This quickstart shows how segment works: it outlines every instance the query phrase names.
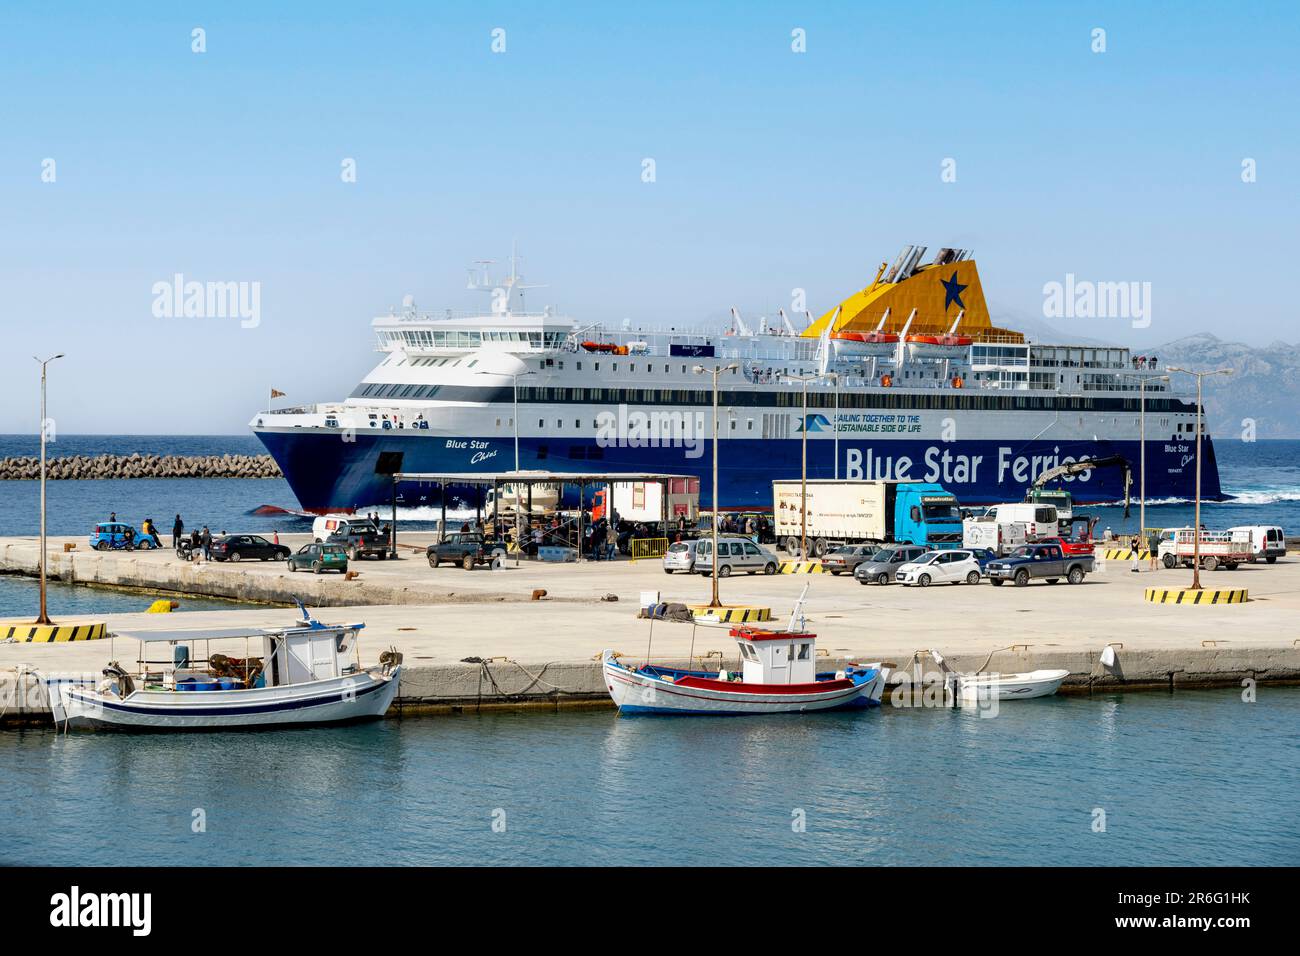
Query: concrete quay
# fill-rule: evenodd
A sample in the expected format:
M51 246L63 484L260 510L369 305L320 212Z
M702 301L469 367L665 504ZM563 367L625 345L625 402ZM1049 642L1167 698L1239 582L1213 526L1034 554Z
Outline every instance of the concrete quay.
M654 621L636 618L641 591L659 591L664 601L708 602L710 582L696 575L665 575L658 561L566 564L525 563L500 570L430 569L420 553L396 562L364 561L359 579L287 573L281 563L191 566L164 552L62 552L60 543L51 541L50 569L68 581L176 592L253 599L278 603L297 593L326 620L363 620L362 660L370 664L390 645L405 654L405 665L395 715L507 706L608 705L596 657L610 646L632 661L686 662L710 654L736 667L736 649L725 626ZM1146 586L1186 586L1190 571L1129 572L1130 564L1110 561L1081 585L1035 583L1025 588L958 585L917 588L860 586L847 575L730 577L720 584L725 603L769 605L781 626L805 583L810 583L806 613L828 670L849 661L889 661L904 667L918 648L937 648L955 670L977 670L996 651L988 668L1008 672L1055 667L1071 671L1064 692L1119 689L1236 686L1244 679L1277 684L1300 684L1300 561L1289 557L1274 565L1256 564L1201 575L1207 584L1249 588L1248 604L1177 606L1144 602ZM0 722L42 717L39 696L12 693L20 665L44 672L97 672L111 659L134 660L135 642L99 640L69 644L0 644ZM110 631L283 624L297 613L277 606L232 611L107 615ZM0 540L0 571L30 574L36 564L33 540ZM1098 659L1107 644L1114 644L1118 663L1109 669ZM547 599L530 601L534 588L547 590ZM421 535L402 539L418 548Z

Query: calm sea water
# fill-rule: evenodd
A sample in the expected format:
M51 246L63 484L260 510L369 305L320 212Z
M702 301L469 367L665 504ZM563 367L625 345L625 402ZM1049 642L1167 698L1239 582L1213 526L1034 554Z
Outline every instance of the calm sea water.
M46 600L52 614L69 617L93 614L144 612L160 596L148 594L49 582ZM0 617L30 613L34 615L39 605L39 583L34 579L9 575L0 575ZM249 605L216 599L184 597L176 599L179 611L218 610L245 607Z
M311 521L287 515L263 516L251 513L262 504L294 509L298 505L286 482L280 479L133 479L48 482L49 528L52 534L88 534L95 521L106 520L111 511L136 524L151 516L164 533L169 532L174 515L180 511L188 527L206 523L213 530L241 530L261 533L307 531ZM1241 524L1278 523L1290 532L1300 533L1300 440L1278 440L1249 443L1225 440L1215 445L1223 487L1237 500L1204 505L1203 522L1213 529ZM159 454L261 454L264 450L254 436L72 436L61 436L49 453L53 455L154 453ZM0 535L35 534L38 524L38 482L4 482L0 510ZM1158 502L1148 505L1148 525L1173 526L1192 523L1192 506L1185 502ZM1100 516L1099 530L1108 526L1117 532L1138 530L1138 508L1135 496L1130 519L1123 519L1122 508L1088 508ZM0 456L38 454L38 439L33 436L0 436ZM398 512L407 527L432 527L427 515Z
M609 712L499 714L380 722L343 728L226 735L139 736L32 731L0 733L5 800L0 820L0 864L141 864L769 864L1300 865L1300 690L1265 688L1251 705L1233 691L1150 693L1009 703L991 720L967 711L890 711L727 720L620 718ZM196 809L205 815L206 833L191 832ZM1105 813L1105 833L1092 830L1097 808ZM805 833L791 826L802 815Z

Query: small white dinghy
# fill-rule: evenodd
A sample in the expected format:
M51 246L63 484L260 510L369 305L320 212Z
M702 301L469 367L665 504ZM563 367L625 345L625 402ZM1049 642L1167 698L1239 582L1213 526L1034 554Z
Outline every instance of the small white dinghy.
M115 662L103 671L104 679L96 687L75 683L49 684L56 725L66 728L106 728L132 730L216 730L343 722L384 716L398 691L402 656L393 650L383 653L378 666L363 668L353 657L362 624L325 625L311 618L304 609L304 620L285 628L268 628L117 633L112 637L138 640L141 649L137 673L131 674ZM193 662L192 647L201 642L222 641L242 640L246 649L243 659L214 654ZM149 660L144 651L166 645L171 659Z
M1066 670L1051 669L1015 674L986 673L953 675L957 690L957 696L962 700L999 700L1030 699L1054 695L1070 672Z

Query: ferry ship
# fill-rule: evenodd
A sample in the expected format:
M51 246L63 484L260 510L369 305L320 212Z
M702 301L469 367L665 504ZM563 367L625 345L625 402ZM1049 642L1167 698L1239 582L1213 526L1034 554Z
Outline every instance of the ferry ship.
M1196 401L1171 387L1156 357L1133 355L1127 348L1037 343L991 323L975 261L967 249L943 248L924 263L925 247L908 246L868 284L819 317L785 315L748 324L737 310L723 329L605 327L522 307L526 289L512 254L509 277L493 283L486 262L470 272L469 287L493 296L484 312L420 312L408 296L401 308L371 321L382 359L345 400L330 403L266 409L250 422L307 512L349 511L389 502L391 479L375 472L381 452L400 452L402 473L489 473L525 469L564 472L698 475L703 508L711 507L714 369L717 374L720 509L771 509L773 480L799 477L806 438L808 477L939 481L965 505L1021 500L1038 473L1074 460L1119 455L1131 461L1137 482L1144 396L1147 498L1190 498L1195 490ZM1064 485L1080 503L1123 500L1121 469L1095 469L1067 479ZM400 482L399 502L407 506L440 505L441 490L427 483ZM1208 434L1203 436L1203 497L1222 499L1213 446ZM477 489L448 486L449 506L474 507Z

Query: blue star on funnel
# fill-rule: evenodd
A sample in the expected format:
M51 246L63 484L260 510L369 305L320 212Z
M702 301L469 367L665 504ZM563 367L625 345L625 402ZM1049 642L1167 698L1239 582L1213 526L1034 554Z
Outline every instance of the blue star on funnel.
M961 294L968 286L968 284L960 284L957 280L957 274L955 271L951 278L947 280L940 279L945 291L945 313L954 301L962 310L966 308L961 298Z

